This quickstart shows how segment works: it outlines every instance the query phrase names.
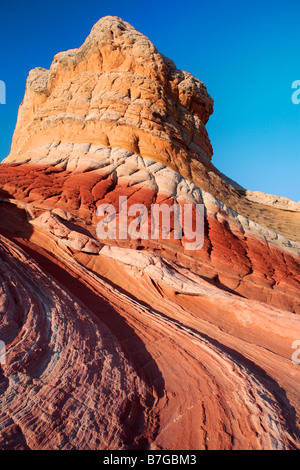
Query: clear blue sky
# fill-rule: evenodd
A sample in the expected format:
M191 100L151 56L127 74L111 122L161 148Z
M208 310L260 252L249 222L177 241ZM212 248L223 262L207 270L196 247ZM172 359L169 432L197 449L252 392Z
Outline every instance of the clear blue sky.
M143 1L63 0L42 1L32 0L1 0L0 11L0 79L7 83L7 105L0 105L0 160L8 154L15 124L18 107L23 98L26 78L30 69L40 65L48 69L56 52L80 46L97 20L103 16L112 15L120 16L150 38L160 52L172 58L178 67L192 73L206 84L208 90L215 102L214 113L207 126L214 150L213 161L216 167L248 189L263 191L300 200L300 105L291 104L292 82L300 79L300 0L227 0Z

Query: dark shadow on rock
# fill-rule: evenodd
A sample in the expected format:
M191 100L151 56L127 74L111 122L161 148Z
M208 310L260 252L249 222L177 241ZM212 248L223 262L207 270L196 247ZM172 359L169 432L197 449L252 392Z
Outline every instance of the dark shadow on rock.
M0 188L0 227L17 236L29 240L33 232L33 226L29 223L27 213L25 209L18 206L12 202L9 202L9 199L13 201L13 197L6 191Z

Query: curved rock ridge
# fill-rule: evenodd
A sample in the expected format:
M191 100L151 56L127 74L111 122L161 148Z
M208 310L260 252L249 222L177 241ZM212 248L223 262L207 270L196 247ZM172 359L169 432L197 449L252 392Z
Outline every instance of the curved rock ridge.
M145 383L136 374L117 340L102 322L51 277L45 275L39 266L14 244L0 236L1 273L0 308L0 336L7 344L6 363L1 370L1 409L0 448L33 449L72 449L135 448L146 440L144 423L140 422L144 411L153 398Z
M108 240L97 240L96 228L100 218L95 215L99 204L108 203L114 206L119 217L119 196L128 196L128 208L137 203L143 203L148 210L151 219L151 204L204 204L206 212L204 240L204 248L190 255L186 252L187 260L180 261L187 267L191 262L191 257L201 263L192 267L195 271L212 279L216 279L227 288L232 289L249 298L266 302L293 312L300 312L299 291L299 262L300 244L236 212L229 206L223 203L210 194L162 163L119 148L109 149L103 146L91 149L74 160L65 155L58 144L45 158L47 165L39 166L44 160L36 159L35 164L15 166L3 165L1 171L3 189L14 198L16 202L26 208L31 219L30 223L49 231L71 248L92 253L99 253L102 244ZM171 260L185 251L186 239L172 241L172 232L169 240L159 240L159 249L167 248ZM126 237L126 243L136 247L141 244L151 250L156 245L154 240L133 242Z
M15 184L15 172L10 173L9 166L2 168L2 184L3 190L13 193L16 197L49 209L55 208L57 204L67 210L71 207L76 214L89 219L94 215L93 211L103 198L107 199L106 191L112 192L113 188L124 187L133 188L133 192L141 190L148 192L153 199L154 195L161 200L172 198L177 201L195 204L204 204L207 210L216 217L218 213L227 220L233 219L243 230L265 239L296 254L300 254L300 244L292 239L298 240L297 235L290 240L286 237L234 211L230 206L231 200L226 205L211 194L177 172L160 162L120 148L111 149L104 146L92 146L88 144L70 144L66 145L58 143L53 145L44 154L41 147L33 150L31 156L31 165L43 165L48 181L45 178L28 186L27 182ZM55 188L51 188L49 174L49 167L55 167L54 176L66 175L66 181L55 181ZM79 183L84 180L89 181L88 187L84 187ZM57 193L54 197L53 190Z
M29 73L23 102L20 107L10 155L0 166L0 337L6 346L6 362L0 365L0 449L189 449L300 449L300 371L294 346L300 341L300 213L297 202L246 190L217 170L211 162L212 150L205 126L213 110L213 102L204 84L190 74L176 69L173 62L159 53L149 39L118 17L106 17L99 20L82 46L56 55L49 71L38 67ZM187 250L187 232L179 240L174 237L175 226L172 218L168 238L135 237L99 238L97 208L110 203L116 210L116 225L120 233L133 218L121 219L119 201L125 195L129 208L136 204L145 206L151 223L151 205L204 205L204 242L201 250Z
M300 312L299 291L299 244L288 239L240 215L166 166L161 163L116 149L108 153L106 148L100 151L97 170L68 172L61 169L51 170L36 166L34 172L31 166L23 165L15 168L13 172L4 164L2 174L3 187L13 195L15 202L26 209L31 225L37 226L51 233L72 249L92 253L99 253L103 243L115 243L137 247L141 245L150 250L156 249L167 250L167 257L171 260L184 254L180 262L185 266L191 266L191 259L197 260L192 269L200 274L215 280L249 298L266 302L293 312ZM128 196L128 208L137 203L143 203L149 211L149 219L151 219L151 204L196 203L203 203L206 210L204 244L203 249L190 253L185 251L186 239L174 240L171 231L170 240L140 240L135 241L130 239L112 241L98 239L96 229L100 219L96 214L97 205L109 203L115 207L119 221L119 196ZM30 171L30 176L20 183ZM18 180L18 187L14 186Z
M1 238L1 333L7 344L7 359L2 371L1 413L3 417L0 432L0 448L39 449L94 449L225 448L241 448L288 449L297 447L296 431L292 422L288 420L286 411L281 411L281 400L285 400L283 392L271 380L257 374L257 366L235 354L225 344L207 336L213 331L209 322L187 316L184 307L179 315L171 299L164 298L165 308L161 312L145 306L114 289L109 283L102 281L66 254L62 255L68 273L81 278L98 299L98 306L94 302L93 312L71 293L43 272L36 262L6 238ZM172 272L162 260L134 251L110 248L102 254L115 258L133 269L144 269L139 281L135 273L127 269L127 275L149 290L148 278L177 290L176 282L180 284L182 293L192 293L216 300L230 311L235 302L243 302L230 294L215 294L213 287L199 278L188 279L181 273ZM283 344L287 342L282 333L292 338L299 322L293 315L249 303L249 311L239 319L244 328L253 329L263 342L265 324L271 325L273 338L282 337ZM214 336L230 344L234 337L215 327ZM265 367L271 369L275 359L274 354L265 352ZM292 368L283 357L277 363L277 374L284 367ZM260 353L248 340L248 354L255 356ZM140 342L148 345L150 359L142 349L135 349ZM122 333L122 316L126 321L128 331ZM83 297L87 304L91 301L90 294ZM59 267L57 263L54 271L58 275ZM7 280L14 279L15 288ZM239 340L238 349L242 348L243 341ZM113 322L114 312L118 314ZM171 334L172 345L168 342ZM195 430L191 434L191 424Z
M268 205L282 209L291 211L300 212L300 201L297 202L285 197L280 197L275 195L267 194L263 193L259 191L254 191L246 190L246 197L250 200Z

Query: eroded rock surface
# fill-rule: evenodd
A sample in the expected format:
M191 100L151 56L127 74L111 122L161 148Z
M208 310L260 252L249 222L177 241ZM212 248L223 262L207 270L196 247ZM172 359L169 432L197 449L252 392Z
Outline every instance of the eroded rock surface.
M299 203L246 190L218 171L211 162L212 148L205 126L213 110L213 102L203 83L188 73L178 70L173 62L158 52L149 39L119 17L105 17L96 24L84 44L78 49L57 54L49 70L37 68L30 72L19 114L10 154L0 166L0 339L6 343L6 363L0 367L0 449L299 449L300 387L300 366L292 361L293 343L300 339L300 218ZM112 204L116 209L117 227L122 228L118 199L127 196L128 206L141 203L150 211L152 204L205 204L204 244L201 250L187 251L185 233L182 239L97 238L97 208L102 204Z

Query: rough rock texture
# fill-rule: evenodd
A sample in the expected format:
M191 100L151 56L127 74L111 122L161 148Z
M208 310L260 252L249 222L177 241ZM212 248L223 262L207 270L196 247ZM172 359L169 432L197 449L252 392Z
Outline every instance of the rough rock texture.
M263 193L259 191L252 191L246 190L246 197L250 200L282 209L291 211L300 212L300 202L296 202L287 198Z
M293 342L300 339L300 264L300 214L298 203L281 198L247 191L218 171L211 162L212 149L205 127L214 106L204 84L186 72L178 71L173 62L160 54L149 40L120 18L107 16L98 22L83 45L78 49L57 54L49 70L38 68L30 72L19 114L10 154L0 168L0 337L7 345L6 363L0 367L0 449L300 449L300 368L292 362ZM149 210L152 203L205 204L204 246L200 251L186 250L186 235L181 239L98 239L96 228L99 221L96 211L99 204L110 203L116 207L118 229L123 227L118 205L120 196L128 196L128 206L142 202Z
M198 159L199 154L208 161L212 155L212 149L204 126L212 112L213 102L202 83L187 72L178 71L172 61L162 56L148 39L122 20L108 17L101 20L95 25L86 41L79 49L57 54L49 71L39 68L32 70L29 75L24 100L21 106L10 156L6 161L13 162L29 161L35 163L43 159L43 164L53 164L59 161L69 170L93 166L93 158L86 161L80 157L89 151L92 144L124 148L169 162L188 173L186 158L188 154ZM63 145L55 152L56 143ZM67 162L62 156L68 156Z

